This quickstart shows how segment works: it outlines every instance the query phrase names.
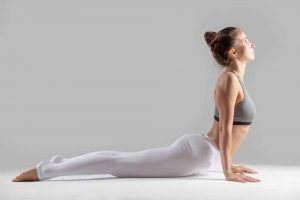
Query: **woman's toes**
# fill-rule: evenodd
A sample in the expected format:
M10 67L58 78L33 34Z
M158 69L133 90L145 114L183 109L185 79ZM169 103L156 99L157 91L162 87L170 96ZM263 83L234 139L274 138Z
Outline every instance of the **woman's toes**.
M15 178L11 180L14 182L17 182L21 180L17 178Z
M16 181L39 181L37 174L36 168L32 168L34 169L31 169L27 171L22 173L18 176L11 180L18 182Z

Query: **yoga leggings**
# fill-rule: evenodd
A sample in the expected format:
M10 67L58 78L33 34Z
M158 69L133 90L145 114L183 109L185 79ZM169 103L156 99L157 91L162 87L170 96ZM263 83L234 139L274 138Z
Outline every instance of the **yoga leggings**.
M135 152L99 151L89 153L69 158L65 158L60 155L54 155L50 160L43 160L36 165L38 177L40 181L60 176L77 175L100 174L109 174L120 178L127 177L177 177L193 175L204 170L222 170L220 154L214 143L208 138L207 134L191 133L189 134L184 134L174 141L170 146L154 148Z

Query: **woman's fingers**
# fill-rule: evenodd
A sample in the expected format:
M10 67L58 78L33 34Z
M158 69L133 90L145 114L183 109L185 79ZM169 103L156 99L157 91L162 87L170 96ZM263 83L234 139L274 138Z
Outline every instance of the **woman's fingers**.
M249 173L254 173L254 174L258 173L258 172L254 170L247 167L246 168L245 166L243 171Z
M232 181L239 182L246 183L247 181L240 177L237 176L233 177L227 180Z
M236 181L244 183L248 182L242 178L236 178Z
M249 182L260 182L260 180L246 175L242 173L236 173L230 172L232 173L225 173L226 180L240 182L244 183Z
M251 182L260 182L260 180L246 175L242 174L241 177L245 180Z

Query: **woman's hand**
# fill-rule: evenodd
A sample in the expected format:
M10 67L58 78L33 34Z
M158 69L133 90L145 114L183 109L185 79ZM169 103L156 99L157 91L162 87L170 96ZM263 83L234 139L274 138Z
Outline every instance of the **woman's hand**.
M245 183L248 182L260 182L260 180L246 175L242 173L235 173L231 172L228 172L224 173L224 174L227 181L233 181Z
M257 174L258 172L254 170L244 166L232 166L231 169L233 173L243 173L241 174L248 173Z

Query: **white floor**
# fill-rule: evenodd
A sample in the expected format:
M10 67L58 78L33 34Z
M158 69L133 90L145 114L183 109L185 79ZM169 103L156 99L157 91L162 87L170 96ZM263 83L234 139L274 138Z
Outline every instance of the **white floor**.
M253 177L259 178L262 182L256 183L242 183L226 181L222 173L216 172L208 172L204 174L190 177L172 178L119 178L109 175L70 176L60 177L45 181L37 182L10 182L15 175L19 174L20 170L16 171L2 171L0 175L0 200L15 200L66 199L79 200L120 199L137 200L154 199L164 200L167 199L175 199L186 200L193 199L197 200L202 199L208 200L212 199L249 200L259 199L266 200L296 200L300 200L300 166L279 166L245 165L259 172L258 174L252 174Z

